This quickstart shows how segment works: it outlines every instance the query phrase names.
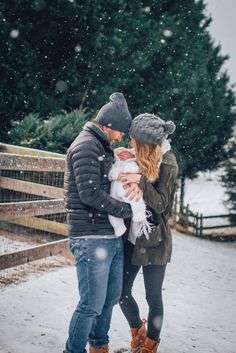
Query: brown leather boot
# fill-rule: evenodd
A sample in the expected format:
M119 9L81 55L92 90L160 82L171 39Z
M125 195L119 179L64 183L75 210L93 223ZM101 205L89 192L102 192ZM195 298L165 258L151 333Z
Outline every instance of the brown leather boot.
M99 348L91 346L89 346L89 353L109 353L109 346L107 345L105 345Z
M151 339L147 337L146 338L146 339L144 343L144 346L142 347L140 352L143 353L156 353L157 351L158 346L160 342L160 340L156 341Z
M139 328L131 328L131 337L132 335L131 344L131 352L134 353L138 353L144 345L144 344L146 337L146 326L145 328L146 320L144 319L142 319L142 326Z

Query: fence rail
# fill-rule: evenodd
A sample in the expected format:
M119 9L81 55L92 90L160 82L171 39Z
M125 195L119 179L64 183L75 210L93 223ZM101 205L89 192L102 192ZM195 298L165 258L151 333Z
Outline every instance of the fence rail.
M26 155L43 157L47 157L60 158L65 159L65 155L64 155L57 153L39 150L38 149L34 149L18 146L8 144L0 143L0 153L6 153L22 155Z
M40 156L22 155L6 153L0 153L0 164L1 170L11 170L32 171L36 171L57 172L64 172L65 164L65 158L60 158Z
M1 255L0 260L0 270L4 270L13 267L33 261L37 260L61 253L67 249L67 239L57 241L48 243L36 246L23 250L16 251L9 253Z
M54 199L57 198L63 198L63 189L52 186L47 185L43 185L36 183L30 182L23 180L19 180L6 177L1 177L0 182L0 188L5 189L16 191L33 195L45 197Z
M56 200L31 201L23 202L16 202L4 203L0 204L0 221L10 220L13 218L19 218L29 216L41 216L61 213L65 212L64 203L62 199Z
M38 234L42 237L42 244L15 251L7 251L7 253L0 254L0 270L16 266L53 255L66 251L66 246L68 230L67 224L63 223L65 212L63 197L63 183L65 164L65 155L5 144L0 144L0 228L5 229L10 229L12 234L16 236L19 230L27 233L30 239L30 232ZM62 239L54 241L57 236L62 237Z

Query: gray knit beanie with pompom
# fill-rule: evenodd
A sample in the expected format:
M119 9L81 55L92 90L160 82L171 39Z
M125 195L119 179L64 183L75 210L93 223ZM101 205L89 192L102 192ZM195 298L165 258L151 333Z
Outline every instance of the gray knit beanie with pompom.
M176 126L171 120L166 122L153 114L145 113L139 115L133 119L129 132L129 135L136 140L141 143L148 144L161 144L164 139L168 137L168 135L174 133Z

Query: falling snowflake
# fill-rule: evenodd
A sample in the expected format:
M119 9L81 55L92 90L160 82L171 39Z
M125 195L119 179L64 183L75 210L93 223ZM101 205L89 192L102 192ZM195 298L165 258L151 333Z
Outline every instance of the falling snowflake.
M151 7L149 6L147 6L143 8L143 11L147 13L150 13L151 9Z
M160 329L162 325L162 318L161 316L158 316L154 317L153 321L153 325L156 329L160 330Z
M75 52L79 53L82 49L81 44L80 46L79 44L75 46Z
M163 31L164 36L168 38L172 36L173 34L173 32L171 30L167 29Z
M18 38L20 32L18 31L20 30L14 29L12 31L11 29L10 36L10 37L14 39Z
M67 91L68 87L67 83L65 81L61 80L60 80L56 82L56 86L55 87L56 91L61 93Z
M104 260L106 259L108 254L107 253L106 249L101 247L97 247L95 251L95 257L99 260Z

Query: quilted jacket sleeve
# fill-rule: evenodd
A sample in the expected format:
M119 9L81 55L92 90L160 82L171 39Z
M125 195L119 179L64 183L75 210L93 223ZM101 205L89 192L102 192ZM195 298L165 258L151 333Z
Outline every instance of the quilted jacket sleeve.
M113 198L103 189L103 185L101 183L102 178L101 163L99 160L100 152L98 145L92 141L89 141L89 144L79 144L71 153L71 162L75 176L77 191L78 189L79 196L82 202L101 212L105 212L116 217L123 218L128 218L132 217L132 213L130 205L124 202L117 201Z

